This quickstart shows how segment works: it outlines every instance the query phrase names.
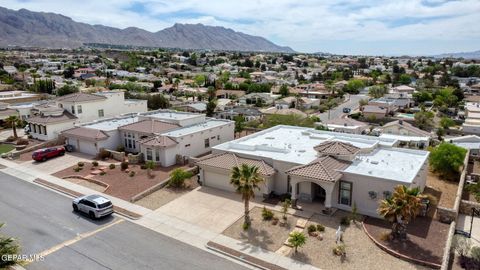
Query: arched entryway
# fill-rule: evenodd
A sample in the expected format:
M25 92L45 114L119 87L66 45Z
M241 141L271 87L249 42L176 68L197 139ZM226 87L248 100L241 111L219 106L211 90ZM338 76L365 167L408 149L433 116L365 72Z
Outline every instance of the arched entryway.
M335 183L326 182L320 181L315 181L297 178L293 177L291 180L292 190L291 194L294 207L302 208L306 210L310 210L314 212L321 212L329 211L332 206L332 194L334 187Z

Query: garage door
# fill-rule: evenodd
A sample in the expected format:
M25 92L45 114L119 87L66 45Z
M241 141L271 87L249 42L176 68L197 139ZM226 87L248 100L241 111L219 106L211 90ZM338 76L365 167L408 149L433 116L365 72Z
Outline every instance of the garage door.
M78 149L75 150L79 151L79 152L91 155L95 155L97 154L97 150L94 142L84 141L79 140Z
M230 175L228 174L222 174L213 172L209 172L205 170L204 171L204 175L205 185L211 187L223 190L228 191L234 192L235 191L234 187L230 184Z

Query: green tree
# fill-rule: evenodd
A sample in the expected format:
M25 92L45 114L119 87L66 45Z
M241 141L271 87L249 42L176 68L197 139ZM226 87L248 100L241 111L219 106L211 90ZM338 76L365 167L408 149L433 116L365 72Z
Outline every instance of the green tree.
M431 167L434 171L439 173L444 176L449 178L453 178L459 174L463 164L467 150L461 147L449 143L443 142L438 146L431 151L429 158L429 162Z
M244 225L248 228L251 223L249 213L249 202L255 195L255 190L260 190L260 185L265 182L263 178L260 174L258 166L251 166L247 164L241 164L243 165L233 167L231 173L230 182L235 188L237 193L241 195L244 202Z
M453 119L446 117L442 117L440 121L440 126L444 129L448 129L453 126L455 125L455 121Z
M416 217L421 208L422 200L427 198L427 196L421 193L419 187L409 188L403 185L398 185L394 190L392 196L381 201L378 209L378 213L387 220L392 223L392 237L395 239L405 240L407 235L407 226L410 221Z
M215 99L208 101L206 108L206 114L208 117L212 117L215 111L215 109L217 105Z
M388 92L385 86L383 85L376 85L369 88L369 93L367 94L373 98L378 98L382 97Z
M298 246L299 247L300 247L306 244L307 239L304 233L302 232L296 231L294 231L289 234L288 243L294 247L294 252L297 253Z
M21 125L22 122L20 118L16 115L11 115L5 119L7 126L11 127L13 132L13 136L16 138L18 138L16 127Z
M401 74L399 77L398 81L400 84L407 85L411 83L411 77L409 75L405 74Z
M355 79L350 79L343 89L345 93L358 94L361 89L365 87L365 84L363 80Z
M434 124L433 120L434 118L434 113L430 111L421 111L414 114L414 120L417 127L424 130L432 128Z
M192 173L181 168L177 168L170 173L168 185L171 187L179 188L184 186L184 184L185 180L190 178L193 176Z
M413 98L416 103L423 103L427 101L431 101L433 100L433 96L432 93L426 90L423 90L416 92L412 94Z
M16 264L18 262L15 260L10 260L4 259L4 256L13 255L17 255L20 251L20 247L16 240L14 238L5 236L1 234L0 235L0 269L3 269L9 266ZM0 223L0 228L4 227L4 223Z
M67 84L56 90L56 95L59 96L63 96L69 94L75 93L79 91L78 87L74 85L69 85Z
M454 89L450 88L444 88L440 90L438 90L435 94L434 105L437 107L442 107L447 108L456 106L458 101L458 97L454 94Z
M279 94L283 97L285 97L289 96L290 92L289 93L289 89L287 85L283 84L280 88L279 90Z
M235 128L234 132L239 134L244 130L245 126L245 120L243 116L239 115L238 115L234 117L235 124Z

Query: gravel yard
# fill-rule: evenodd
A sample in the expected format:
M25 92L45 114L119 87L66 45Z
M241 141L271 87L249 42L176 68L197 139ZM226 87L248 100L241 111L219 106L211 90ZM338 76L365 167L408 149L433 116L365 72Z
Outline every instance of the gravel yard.
M144 207L154 210L168 203L189 192L198 187L198 184L196 180L196 177L192 177L192 178L185 181L185 188L179 188L181 189L165 187L139 200L135 203Z
M331 269L349 269L382 270L387 269L392 270L423 269L428 269L421 266L415 265L399 259L385 252L376 246L363 231L360 221L347 227L343 236L344 242L346 246L346 260L342 263L339 256L335 256L332 251L335 246L335 233L340 223L340 218L348 213L338 211L333 217L329 217L321 215L314 215L307 224L307 229L310 224L321 224L325 226L325 232L322 233L324 240L319 240L307 234L306 228L305 233L308 238L306 244L298 249L298 254L291 254L291 258L311 264L319 268L328 270Z
M424 192L432 195L437 198L438 202L438 206L449 208L453 208L458 187L458 182L450 181L441 179L438 175L434 173L429 170L427 177L426 187Z
M224 235L228 236L264 249L274 252L280 248L288 237L289 233L294 229L298 218L292 215L288 215L286 226L281 226L280 223L283 214L277 211L272 211L277 218L281 219L277 225L273 225L271 221L264 221L261 216L262 208L256 207L250 211L251 223L251 227L246 231L243 230L242 225L244 221L244 217L243 216L223 232Z

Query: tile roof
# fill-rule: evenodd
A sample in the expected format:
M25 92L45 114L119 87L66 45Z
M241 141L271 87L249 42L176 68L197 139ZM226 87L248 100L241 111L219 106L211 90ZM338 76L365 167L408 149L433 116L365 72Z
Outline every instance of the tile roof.
M405 121L401 120L395 120L397 121L390 122L382 126L382 129L387 128L393 126L397 126L401 128L403 128L419 135L424 136L430 137L432 134L426 131L420 129Z
M145 146L151 146L156 147L154 146L165 147L170 147L176 145L177 143L176 141L167 136L154 136L146 138L137 141L141 144Z
M97 141L100 140L104 140L110 137L103 131L97 129L93 129L84 127L74 127L76 128L69 129L62 132L61 133L62 135L67 136L77 137L95 140Z
M317 159L308 164L294 167L286 171L287 174L297 176L304 177L327 182L335 182L341 178L343 173L339 172L349 166L349 162L345 161L341 161L331 157L325 156Z
M355 154L359 152L360 148L357 147L349 143L342 142L336 141L325 141L327 142L323 142L313 148L317 151L322 154L329 155L350 155Z
M69 94L61 97L59 97L55 100L57 101L66 102L82 102L91 101L102 100L107 99L107 97L100 95L91 94L80 92L76 93Z
M144 120L129 124L119 127L119 130L126 130L135 132L150 133L152 134L157 133L161 133L175 129L180 127L179 125L171 123L156 120L152 119L147 119L145 120Z
M73 121L78 118L66 110L65 109L61 115L42 115L31 117L27 119L27 122L35 124L42 124L59 123L64 122Z
M197 165L204 165L219 168L230 170L235 166L239 166L243 164L247 164L251 166L258 166L259 170L262 175L269 176L275 174L275 169L271 166L267 164L262 160L257 160L240 157L232 153L223 153L218 155L208 156L196 162Z

